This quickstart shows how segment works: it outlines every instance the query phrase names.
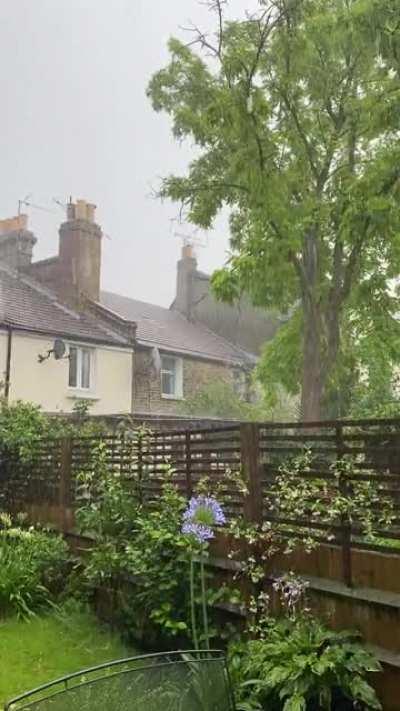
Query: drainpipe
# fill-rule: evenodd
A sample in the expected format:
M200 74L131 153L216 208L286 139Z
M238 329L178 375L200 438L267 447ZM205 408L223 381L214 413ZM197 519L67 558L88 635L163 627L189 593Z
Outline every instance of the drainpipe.
M12 352L12 329L11 325L7 325L8 338L7 339L7 348L6 363L5 378L4 393L5 399L8 403L9 398L10 386L11 362Z

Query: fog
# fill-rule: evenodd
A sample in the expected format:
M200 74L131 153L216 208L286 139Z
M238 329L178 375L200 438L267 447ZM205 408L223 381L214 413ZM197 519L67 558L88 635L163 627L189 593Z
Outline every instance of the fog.
M172 138L168 118L153 112L144 92L151 75L167 62L166 42L171 35L185 36L179 27L192 21L206 28L212 26L213 18L205 6L192 0L2 0L0 14L0 85L3 102L0 117L1 188L0 193L0 219L17 213L19 201L28 196L29 207L22 207L29 215L29 225L38 238L34 257L41 258L57 253L58 225L64 218L62 206L70 197L87 199L97 204L97 219L105 232L102 275L103 287L155 303L169 305L175 291L175 267L181 245L181 234L193 234L192 226L175 224L179 207L168 202L162 203L151 196L162 175L183 171L194 151L191 146L180 147ZM220 218L215 228L197 249L200 269L211 271L225 261L228 245L226 222ZM231 16L242 14L252 0L231 0Z

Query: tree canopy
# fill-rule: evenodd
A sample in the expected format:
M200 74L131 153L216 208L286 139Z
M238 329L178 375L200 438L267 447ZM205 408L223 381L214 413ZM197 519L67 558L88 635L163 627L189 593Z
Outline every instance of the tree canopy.
M216 17L216 30L208 36L195 27L188 43L172 38L169 43L170 63L153 77L147 90L156 111L165 111L171 116L175 138L192 140L199 150L184 176L166 176L160 194L180 203L186 220L208 230L221 209L229 210L231 255L226 266L214 274L213 285L218 296L232 302L245 290L256 305L278 309L290 318L266 349L258 372L269 385L283 385L291 392L301 391L303 417L309 420L320 418L331 393L348 387L348 381L378 363L385 369L399 358L400 330L396 315L399 310L399 296L393 284L400 271L400 61L400 23L395 0L259 0L257 12L236 21L225 20L226 1L214 0L208 4Z

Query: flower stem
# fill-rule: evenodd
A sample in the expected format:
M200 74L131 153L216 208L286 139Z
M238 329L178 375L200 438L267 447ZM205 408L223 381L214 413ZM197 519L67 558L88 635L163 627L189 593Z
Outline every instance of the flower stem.
M198 648L199 649L197 632L196 621L195 599L194 568L194 563L193 556L191 556L190 561L190 595L191 613L191 617L192 635L194 646L197 652Z
M200 560L201 584L202 604L203 618L203 622L205 638L206 648L208 651L210 648L209 638L208 617L207 610L206 587L205 580L204 557L202 554Z

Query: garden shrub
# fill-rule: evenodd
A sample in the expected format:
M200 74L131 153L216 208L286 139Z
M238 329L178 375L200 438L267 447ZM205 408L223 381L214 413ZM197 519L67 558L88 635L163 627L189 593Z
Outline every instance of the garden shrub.
M99 445L92 458L92 470L81 474L79 484L80 507L76 516L82 532L93 536L95 542L87 557L84 575L92 591L104 585L112 590L114 605L126 630L143 644L158 649L167 641L170 648L172 638L181 643L189 640L193 629L193 597L189 583L195 557L208 556L207 546L203 542L197 552L188 539L195 524L203 531L209 519L194 519L193 502L205 502L208 494L206 480L201 481L202 495L191 501L189 506L174 484L174 472L167 463L164 468L160 493L142 502L142 493L151 490L151 478L141 492L135 478L125 480L108 468L104 447ZM375 693L366 680L367 672L380 670L379 665L350 632L337 633L328 630L321 621L312 618L304 599L305 585L290 573L274 582L275 592L280 596L285 618L276 620L269 617L269 596L265 589L268 562L277 551L285 547L280 532L275 532L268 523L258 526L241 521L230 522L228 530L235 541L239 538L239 576L243 578L243 592L228 589L228 594L236 595L247 616L246 628L241 638L230 646L230 665L237 695L238 711L310 711L353 708L353 702L363 709L380 709ZM226 596L226 590L215 590L212 585L204 585L198 587L196 605L204 620L213 603ZM358 517L371 499L363 493L350 505ZM210 626L200 643L213 637L223 637L212 618ZM340 512L349 502L340 500L334 502ZM202 605L201 595L207 588L207 606ZM280 492L283 504L288 497L286 489ZM305 541L296 540L297 545L305 545ZM229 557L238 558L233 550ZM332 499L327 504L332 509Z
M69 555L68 548L64 540L59 536L37 528L24 526L21 517L14 522L8 514L2 513L0 517L0 616L15 614L22 617L31 615L37 610L49 605L63 588L69 563Z
M308 606L307 593L308 583L291 572L273 580L272 586L282 614L277 618L270 615L270 596L264 592L263 611L259 608L240 641L231 643L229 650L229 663L237 701L237 711L328 711L349 711L353 709L382 709L374 690L366 680L367 673L381 671L380 663L360 644L360 635L349 631L337 632L329 630L322 622L313 616Z
M232 644L230 651L230 668L236 691L238 711L253 711L267 709L271 711L330 711L334 709L341 711L354 708L365 709L382 709L374 691L365 678L367 673L380 671L380 665L375 659L359 642L354 634L347 632L333 632L324 627L320 622L308 617L293 619L289 617L282 620L271 620L266 624L264 637Z
M188 504L174 482L174 470L166 463L164 468L160 493L150 501L142 502L142 496L135 479L123 480L108 468L104 446L96 445L92 458L92 468L79 476L77 522L81 532L93 537L95 542L88 553L85 564L84 581L92 593L105 586L113 593L113 607L118 610L118 621L127 633L148 647L170 645L172 638L185 645L191 635L191 598L189 584L193 545L182 531L184 512ZM225 594L225 590L215 590L207 586L207 600L210 605ZM196 604L200 607L202 603L201 584L197 579ZM208 632L211 637L217 635L212 617Z
M172 470L166 465L161 493L152 506L142 506L141 493L136 487L135 481L124 481L108 469L105 448L100 444L92 456L92 469L80 475L78 492L80 504L77 513L77 520L80 531L94 537L95 543L88 554L84 574L86 583L92 591L101 586L107 586L115 591L118 598L119 615L125 628L135 637L150 645L159 636L168 638L186 632L189 603L187 588L189 560L185 538L181 532L181 518L186 502L171 481Z
M43 414L38 406L28 402L19 401L9 404L4 398L0 398L0 451L3 456L13 457L23 462L29 463L33 460L37 451L36 446L40 437L44 436L46 432L48 423L48 418Z

